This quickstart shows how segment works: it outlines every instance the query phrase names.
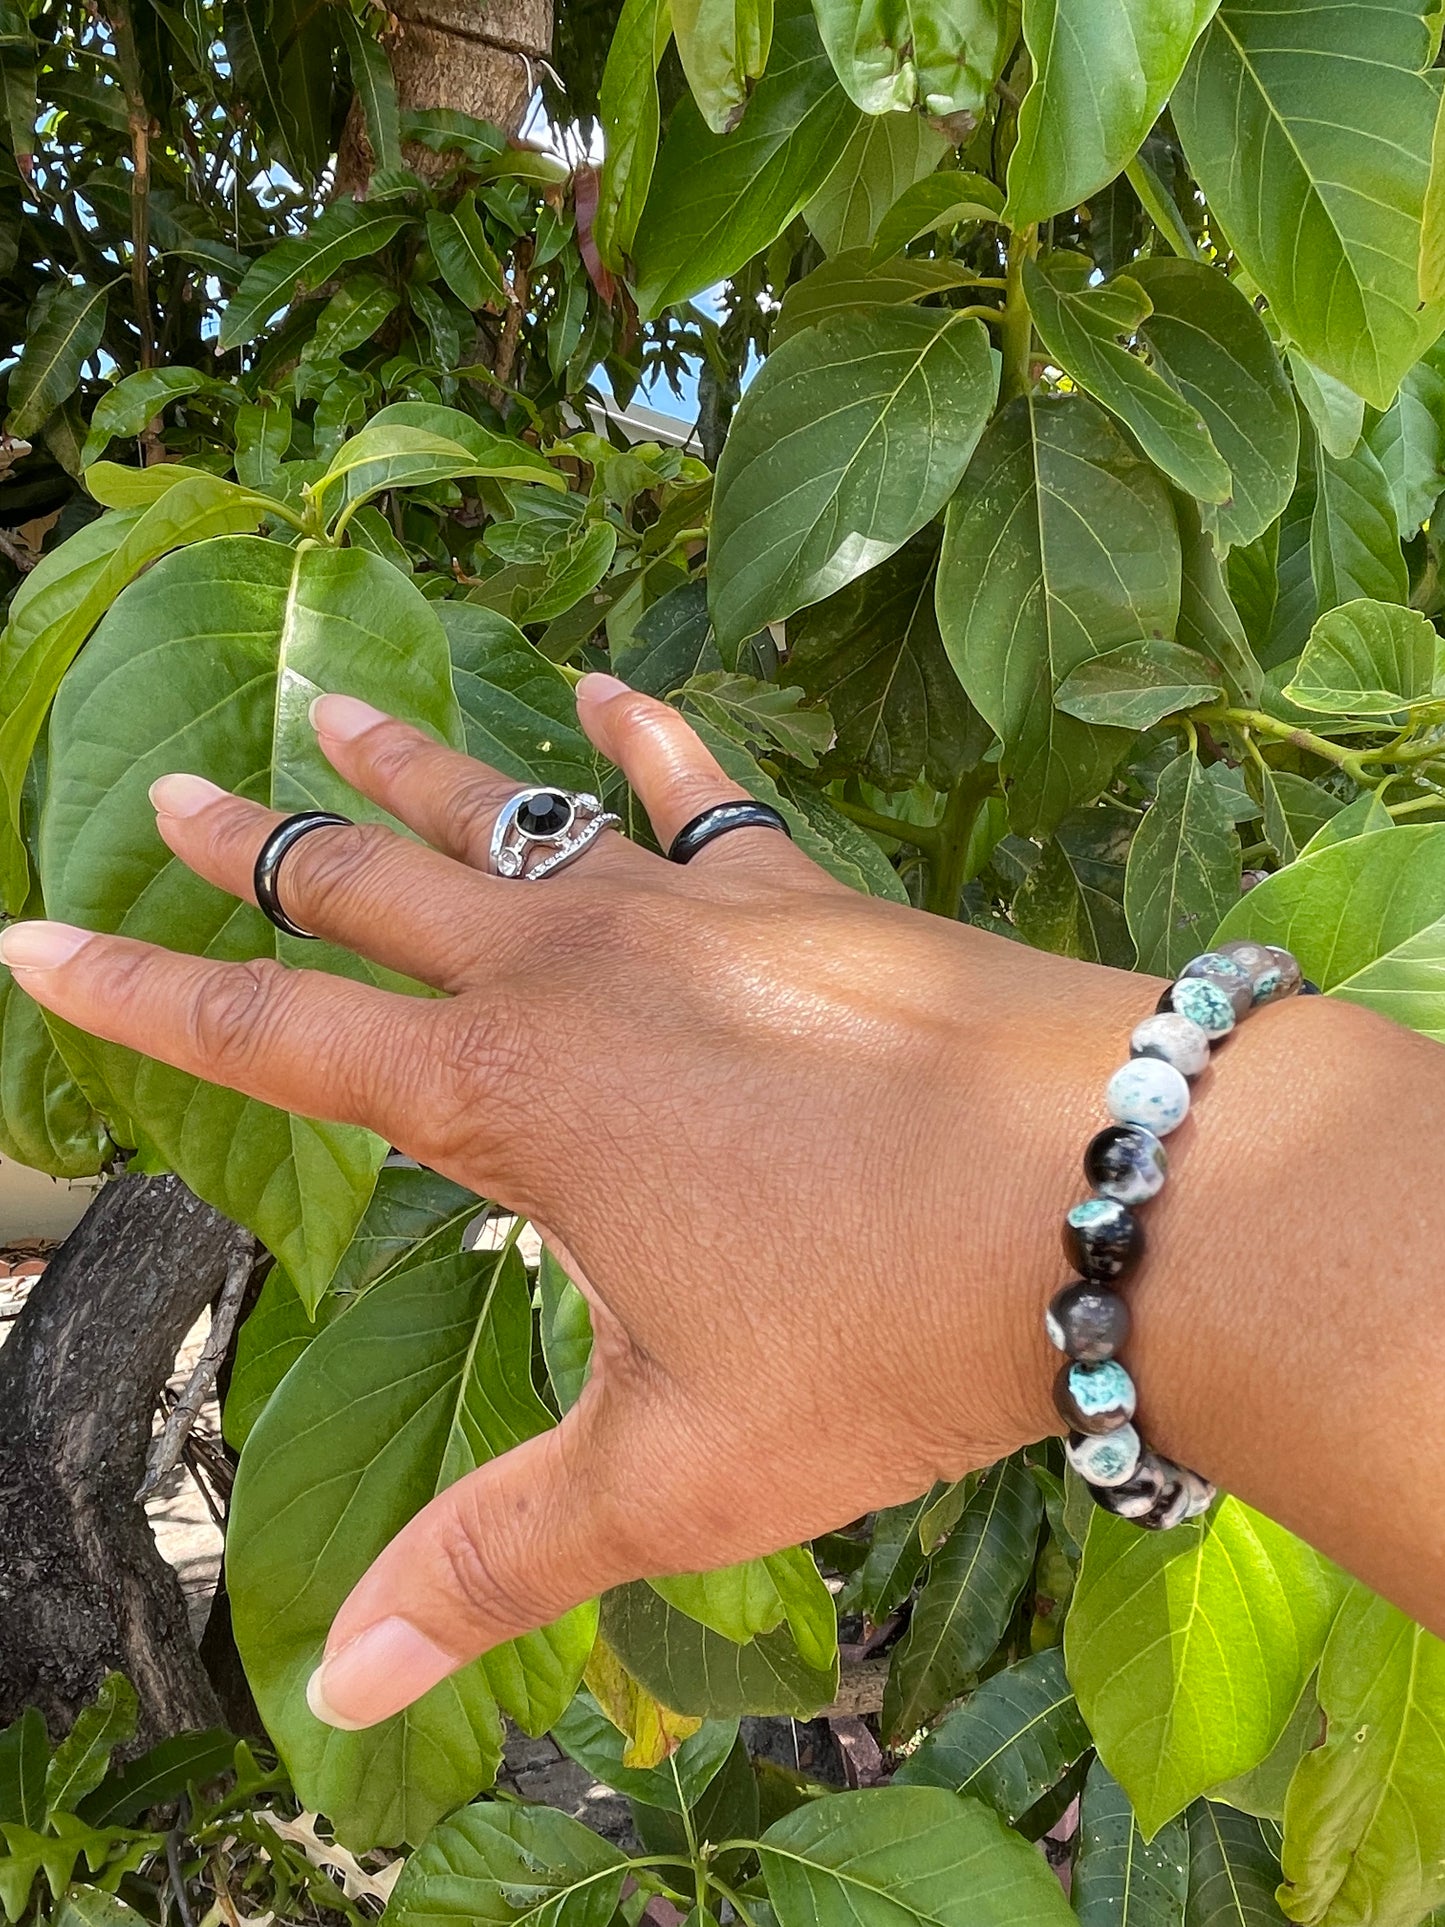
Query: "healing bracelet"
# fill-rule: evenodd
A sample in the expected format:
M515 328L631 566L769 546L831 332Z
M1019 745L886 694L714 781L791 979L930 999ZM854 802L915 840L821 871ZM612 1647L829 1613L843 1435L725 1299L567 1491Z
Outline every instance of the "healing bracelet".
M1105 1099L1114 1124L1100 1131L1085 1149L1084 1172L1095 1194L1067 1212L1063 1235L1066 1254L1082 1276L1057 1292L1045 1316L1049 1340L1067 1357L1055 1384L1055 1404L1071 1428L1064 1452L1099 1505L1145 1528L1169 1528L1204 1513L1216 1495L1212 1483L1144 1446L1133 1423L1137 1397L1131 1376L1114 1356L1128 1338L1131 1312L1114 1287L1135 1267L1144 1249L1143 1229L1133 1209L1161 1191L1169 1163L1161 1139L1183 1122L1191 1104L1189 1082L1207 1067L1211 1048L1254 1008L1300 991L1316 992L1288 950L1236 939L1192 960L1130 1036L1130 1062L1112 1074Z

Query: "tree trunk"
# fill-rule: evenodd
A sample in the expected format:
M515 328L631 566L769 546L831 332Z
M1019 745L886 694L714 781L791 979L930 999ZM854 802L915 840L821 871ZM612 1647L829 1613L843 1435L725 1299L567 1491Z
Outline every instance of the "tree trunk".
M156 1403L187 1331L219 1289L241 1232L172 1176L122 1178L108 1183L36 1283L0 1355L0 1725L31 1704L39 1705L54 1736L64 1731L110 1669L123 1670L138 1691L141 1743L218 1722L219 1707L189 1633L185 1601L178 1578L162 1559L135 1493L143 1476Z

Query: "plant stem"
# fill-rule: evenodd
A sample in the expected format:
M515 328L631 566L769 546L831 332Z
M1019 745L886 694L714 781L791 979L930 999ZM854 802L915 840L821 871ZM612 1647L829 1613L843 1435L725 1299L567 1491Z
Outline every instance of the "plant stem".
M1406 816L1425 809L1445 809L1445 795L1435 794L1384 806L1392 817Z
M852 821L864 828L897 841L905 842L931 855L939 848L940 826L914 825L843 799L829 798L832 807Z
M711 1884L731 1906L744 1927L756 1927L756 1923L750 1911L737 1892L723 1882L714 1874L709 1874Z
M129 7L125 0L111 0L111 23L126 103L133 164L131 187L132 246L131 275L137 326L140 339L140 367L145 370L154 364L155 342L148 283L150 163L150 119L144 99L142 72Z
M999 400L1005 403L1027 392L1030 386L1029 365L1032 342L1032 320L1023 286L1023 263L1037 252L1038 238L1037 224L1011 233L1008 248L1006 295L1000 346L1003 361Z
M1006 308L980 304L968 306L952 311L956 314L966 317L978 318L995 325L1004 325L1006 321Z
M938 827L938 845L931 858L929 883L924 908L955 921L965 880L972 832L980 810L993 787L991 773L987 779L966 778L950 793L942 822Z
M1262 712L1220 705L1197 709L1191 713L1199 721L1218 721L1289 743L1329 762L1351 776L1363 788L1375 787L1380 779L1362 766L1360 753L1347 750L1302 727L1291 725Z
M1187 259L1200 260L1200 252L1172 200L1147 161L1139 154L1124 168L1125 176L1159 233L1176 255Z

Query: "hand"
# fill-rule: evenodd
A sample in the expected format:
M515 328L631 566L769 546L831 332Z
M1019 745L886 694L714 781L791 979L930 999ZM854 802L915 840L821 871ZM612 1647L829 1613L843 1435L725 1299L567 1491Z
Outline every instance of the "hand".
M757 1557L918 1494L1056 1428L1040 1308L1067 1273L1057 1238L1108 1073L1158 989L1146 980L1078 965L846 890L772 830L734 831L679 868L608 832L575 865L534 887L484 874L493 816L517 785L352 699L328 695L314 709L321 747L342 775L425 841L369 825L310 833L284 859L280 892L300 924L450 994L415 1000L271 962L224 964L46 924L11 930L4 951L24 988L70 1022L287 1109L371 1127L408 1154L533 1221L589 1298L597 1336L591 1380L563 1424L445 1490L381 1555L339 1611L311 1697L319 1716L364 1726L404 1706L461 1663L620 1581ZM738 794L677 712L594 675L578 689L584 728L627 775L664 846L698 809ZM279 817L188 775L155 785L160 833L183 862L221 888L249 897L256 851Z

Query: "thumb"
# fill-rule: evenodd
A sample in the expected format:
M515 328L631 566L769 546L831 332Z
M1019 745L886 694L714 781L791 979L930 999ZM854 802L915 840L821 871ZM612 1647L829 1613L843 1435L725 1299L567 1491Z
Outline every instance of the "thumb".
M473 1472L437 1495L379 1555L345 1600L331 1627L321 1664L308 1681L307 1702L319 1721L349 1731L369 1726L404 1708L461 1666L508 1639L534 1630L610 1587L643 1575L648 1558L626 1516L625 1493L647 1490L645 1480L630 1474L626 1460L637 1453L637 1427L623 1424L613 1399L584 1397L562 1423Z

